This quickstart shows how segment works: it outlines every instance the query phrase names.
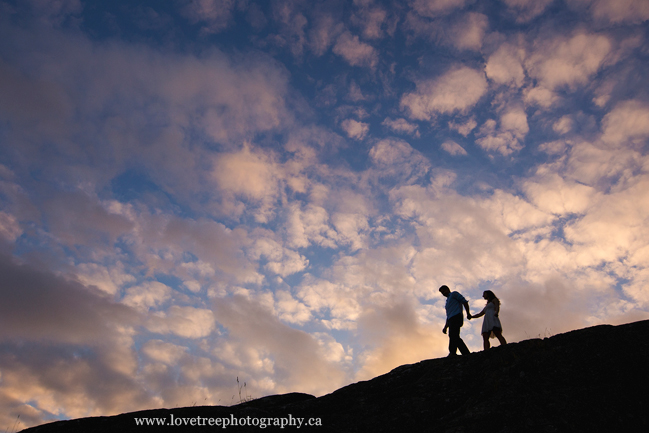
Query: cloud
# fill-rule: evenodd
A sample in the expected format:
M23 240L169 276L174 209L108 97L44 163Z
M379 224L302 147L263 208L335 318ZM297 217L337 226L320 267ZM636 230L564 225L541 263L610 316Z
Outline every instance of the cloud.
M488 151L495 151L500 153L505 156L519 150L524 146L521 143L529 130L526 113L520 108L513 108L506 111L501 115L500 122L500 128L496 131L496 122L492 119L487 120L478 132L476 142L479 146Z
M336 244L337 234L330 224L328 211L323 207L312 204L307 204L303 206L297 203L293 203L288 210L289 214L287 218L286 228L288 236L288 244L293 247L304 248L309 247L312 243L321 246L331 248L335 248Z
M411 3L414 10L422 16L432 18L445 15L457 9L463 8L470 1L466 0L413 0Z
M376 67L378 60L378 54L374 48L370 45L360 41L358 35L352 35L348 30L338 37L336 43L333 48L334 53L342 57L352 66L367 67L372 68Z
M546 212L558 215L564 215L574 213L580 214L586 211L590 205L596 192L592 187L564 179L556 173L545 173L540 175L535 179L533 178L525 181L523 187L528 198L533 203L540 209Z
M274 35L270 35L270 39L277 45L281 47L288 46L291 52L294 56L300 58L303 54L304 48L307 42L306 39L305 29L308 24L308 20L304 13L305 11L300 2L290 1L284 2L271 2L272 17L279 26L279 33Z
M586 10L590 12L594 18L607 21L611 23L640 23L649 19L649 6L644 0L571 0L567 3L572 7L581 11Z
M343 32L344 26L340 23L336 22L332 16L327 14L322 14L315 18L315 23L311 28L309 32L309 46L316 56L322 56L333 44L335 39Z
M13 425L18 413L30 426L54 419L111 414L149 408L230 403L238 377L252 397L298 391L322 394L409 362L446 355L448 339L441 332L444 300L436 288L447 283L468 297L473 311L482 307L481 290L492 288L502 301L505 336L512 342L595 324L645 319L649 308L647 143L649 116L644 88L643 13L635 2L614 11L606 1L560 2L509 0L490 8L472 1L412 0L403 4L356 0L342 9L335 3L292 0L267 2L188 0L147 8L85 8L80 1L31 1L2 9L0 25L0 51L0 167L0 357L0 425ZM472 350L481 349L480 322L466 322L462 333ZM472 144L486 150L468 158Z
M533 87L525 89L524 94L524 100L527 105L532 105L537 104L544 108L549 108L560 100L556 93L544 87Z
M0 210L0 237L7 241L11 243L15 242L16 240L23 232L17 220L14 216Z
M529 21L542 14L552 1L553 0L503 0L508 7L510 12L515 16L516 22L521 23Z
M401 118L395 119L394 120L388 117L383 120L382 125L398 133L413 135L416 137L419 137L418 125L409 122L405 119Z
M578 85L583 85L587 83L589 78L599 70L612 49L612 43L606 36L579 32L568 39L562 37L558 37L544 43L530 54L524 63L530 76L539 80L542 86L550 90L554 90L563 86L573 88Z
M217 33L227 28L233 19L232 14L235 4L235 0L192 0L187 3L185 7L181 10L184 14L191 22L196 23L202 22L207 24L201 29L206 33Z
M358 320L359 327L358 332L367 343L369 348L359 355L362 366L356 377L360 380L366 380L385 373L401 365L418 362L423 359L443 356L447 353L448 339L441 331L443 324L441 317L434 325L421 322L415 310L415 303L405 300L393 300L388 305L372 307L365 310Z
M369 131L369 124L357 121L353 119L345 119L341 124L341 126L348 136L357 140L363 140Z
M248 254L251 259L258 261L262 258L267 262L263 267L271 272L280 276L285 277L300 271L306 268L309 262L305 257L296 252L285 248L279 243L273 239L262 235L248 248Z
M156 281L146 282L138 286L134 286L127 289L126 294L122 300L124 304L145 312L151 309L160 307L163 303L171 298L172 289L166 285Z
M314 337L304 332L290 327L282 323L262 306L241 296L217 300L214 305L214 314L219 323L228 329L233 343L241 347L254 347L265 352L272 366L273 380L277 382L276 392L304 392L319 395L332 391L342 384L345 379L345 373L334 364L326 361L322 347ZM317 376L312 373L318 371Z
M392 139L385 139L377 142L370 151L369 155L376 168L379 177L386 178L398 179L403 182L410 183L419 179L425 175L431 168L430 162L421 153L414 149L406 142L402 140Z
M472 117L463 123L458 123L450 121L448 125L450 129L455 130L459 133L465 137L469 135L473 131L477 125L476 119Z
M215 328L214 318L211 310L200 308L188 307L184 307L173 305L165 311L156 312L149 315L145 326L152 332L160 334L174 334L178 336L191 339L195 339L209 336Z
M383 37L384 33L384 28L389 18L386 10L380 7L362 7L356 15L352 16L352 20L358 23L363 29L362 33L364 38L369 39L379 39Z
M213 174L217 183L222 190L241 195L254 200L262 200L268 196L275 196L277 192L277 179L279 175L277 166L272 161L270 156L260 151L254 152L249 145L244 145L241 151L232 153L219 155L215 162Z
M470 50L479 51L482 47L483 41L489 27L489 20L487 16L481 13L473 12L467 12L450 17L438 17L431 20L412 13L407 14L404 24L404 29L414 34L415 36L422 37L434 43L449 46L461 51L466 50Z
M187 348L160 340L148 340L142 348L142 352L151 359L169 365L175 365L187 352Z
M457 143L451 140L449 140L444 142L441 146L443 150L444 150L450 154L455 156L458 155L467 155L467 153L465 149Z
M483 74L473 69L463 66L451 70L436 79L423 80L416 83L417 91L403 95L400 102L400 106L408 111L410 118L418 120L429 120L437 114L460 112L464 113L474 106L487 90L487 82Z
M98 246L104 244L106 240L112 244L120 236L129 232L133 227L133 223L125 216L112 211L109 203L102 203L94 197L89 196L81 191L68 193L62 192L52 194L52 197L43 204L46 222L51 233L58 237L59 241L68 245L80 244L87 245L94 244Z
M122 286L128 283L133 283L136 278L124 271L124 266L120 261L109 266L103 266L96 263L81 263L77 265L75 269L76 275L80 282L90 287L95 287L104 292L111 295L118 294Z
M574 123L570 116L566 115L567 116L563 116L552 125L553 130L559 134L565 134L571 131Z
M630 142L634 144L643 144L649 137L649 106L636 100L622 102L618 104L608 113L604 117L602 121L602 140L606 143L615 146L622 146Z
M525 72L522 64L524 59L524 51L507 43L503 43L496 52L489 56L485 69L486 74L488 78L499 84L509 85L519 87L523 85L525 77Z
M89 290L78 282L67 280L50 272L39 270L27 264L18 264L8 257L0 254L0 273L3 277L0 286L3 301L0 306L0 339L20 338L33 341L46 340L74 344L90 343L110 334L115 326L135 326L139 320L132 309L115 303L104 297Z
M489 24L487 16L479 13L471 12L465 14L452 25L450 29L449 35L453 45L460 50L479 50L482 46L483 40Z
M245 231L240 229L230 230L220 223L207 219L193 220L167 216L160 216L142 215L138 224L137 236L130 237L134 253L145 263L150 272L168 272L173 269L180 268L180 276L184 277L188 274L183 258L184 252L189 252L203 262L207 264L222 278L228 281L245 282L254 282L263 279L245 257L244 248L252 242Z
M92 416L104 416L127 412L136 408L145 408L156 407L160 402L147 393L133 378L133 371L127 372L120 371L120 366L128 359L132 358L131 353L124 352L117 346L104 343L111 340L110 335L106 335L91 347L24 343L5 343L0 346L0 363L3 375L1 394L22 402L30 402L23 405L14 405L13 410L20 415L23 423L42 423L44 419L50 419L63 416L74 418ZM16 419L15 414L12 419L4 418L11 425L15 425ZM117 357L111 356L111 349Z

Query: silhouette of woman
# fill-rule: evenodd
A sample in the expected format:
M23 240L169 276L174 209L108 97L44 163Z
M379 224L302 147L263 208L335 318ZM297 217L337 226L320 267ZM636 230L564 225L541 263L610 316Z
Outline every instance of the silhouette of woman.
M484 343L484 351L490 348L489 338L498 338L501 345L508 344L502 334L502 326L498 317L500 306L500 302L493 292L489 290L483 292L483 298L487 300L487 304L481 312L471 317L472 318L477 318L484 315L485 317L483 322L482 331L481 331Z

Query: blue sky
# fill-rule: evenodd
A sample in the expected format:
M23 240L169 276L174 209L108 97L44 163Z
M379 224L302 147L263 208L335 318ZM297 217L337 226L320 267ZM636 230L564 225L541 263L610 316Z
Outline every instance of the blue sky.
M402 364L447 355L443 299L436 289L443 283L467 296L475 313L483 309L482 290L491 289L501 299L504 336L512 342L597 324L629 322L649 318L649 196L648 2L635 0L527 0L297 1L208 0L83 2L79 0L0 1L0 348L0 425L12 425L20 414L21 428L53 419L112 414L147 408L232 403L238 377L252 397L296 391L322 395L349 383L374 377ZM480 320L465 323L462 334L472 351L481 350Z

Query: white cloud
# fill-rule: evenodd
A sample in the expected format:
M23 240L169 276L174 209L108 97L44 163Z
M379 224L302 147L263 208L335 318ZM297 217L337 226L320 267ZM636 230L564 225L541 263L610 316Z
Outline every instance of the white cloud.
M500 128L496 130L496 123L493 119L489 119L480 129L476 143L484 149L488 151L495 151L500 153L505 156L519 150L524 146L521 143L529 130L526 113L520 108L513 108L506 111L501 115L500 122Z
M242 349L249 347L264 351L272 363L272 379L276 383L275 392L283 393L298 390L319 395L332 391L343 384L346 375L338 366L325 360L323 349L314 337L304 332L290 327L282 323L263 306L239 296L231 298L221 299L215 302L214 309L217 320L228 329L231 343ZM314 370L319 373L314 375Z
M568 4L579 10L585 9L591 12L594 18L605 20L611 23L640 23L649 19L649 4L644 0L569 0Z
M288 219L286 225L286 229L288 233L288 242L290 246L298 248L306 248L312 243L333 249L336 245L335 240L338 237L335 231L329 224L329 215L326 209L320 206L309 204L302 208L299 204L295 203L290 206Z
M419 179L425 175L430 169L430 162L421 153L414 149L406 142L402 140L392 139L385 139L376 143L369 152L369 155L376 168L376 174L381 178L389 177L410 183Z
M383 37L384 31L383 27L388 19L388 15L387 11L379 7L364 7L360 9L358 16L353 16L351 20L359 22L363 30L363 36L368 39L379 39Z
M385 373L398 366L417 362L423 359L443 356L448 352L448 337L440 332L441 319L433 325L421 323L417 316L414 303L406 300L393 300L390 304L366 309L358 320L360 334L369 346L359 357L362 366L356 377L359 380L366 380Z
M359 213L353 213L335 212L331 217L332 224L337 232L337 240L340 245L348 245L354 251L362 248L366 246L366 234L368 233L370 226L368 220L367 215Z
M486 215L494 219L497 226L501 227L509 234L519 231L532 231L534 228L547 226L553 222L555 218L552 214L543 211L521 197L497 189L490 197L484 200L483 205L487 211Z
M461 17L456 23L451 26L449 35L454 46L461 50L479 50L482 46L483 40L489 24L487 16L480 13L470 12Z
M541 85L551 90L564 86L572 88L577 85L582 85L587 83L590 77L598 71L611 51L613 46L606 36L579 32L568 39L562 37L558 37L543 44L526 59L525 65L529 75L539 80Z
M0 210L0 237L4 239L9 242L15 242L16 240L23 232L18 222L14 216Z
M578 142L571 146L565 165L565 174L578 182L604 190L610 187L623 188L639 179L638 174L642 172L642 168L646 161L638 152L631 149L621 149L599 143Z
M468 0L412 0L412 7L420 15L431 18L445 15L457 9L463 8L468 2Z
M339 34L343 31L344 27L341 23L337 23L331 15L322 15L317 17L315 23L312 27L309 33L309 45L316 56L321 56L329 49Z
M174 334L181 337L195 339L209 336L215 328L215 323L213 314L211 310L191 307L183 307L175 305L164 311L157 312L149 315L145 325L152 332L162 334Z
M444 150L450 154L455 156L458 155L467 155L467 153L465 149L457 143L451 140L449 140L444 142L441 146L443 150Z
M363 140L369 131L369 124L357 121L353 119L346 119L340 124L349 137L358 140Z
M282 277L287 276L305 269L308 264L308 260L303 256L296 252L285 248L278 242L270 237L266 237L262 236L255 240L248 250L249 257L253 260L258 261L262 258L267 261L264 268L273 273Z
M487 77L497 83L519 87L523 85L525 77L525 72L522 63L524 59L524 51L508 43L504 43L499 47L497 51L488 58L485 70Z
M516 22L520 23L529 21L534 18L543 13L545 10L553 0L503 0L508 7L511 13L515 14Z
M350 65L355 66L374 68L378 62L378 54L374 48L370 45L360 41L358 35L353 35L347 31L339 36L333 48L333 52L344 58Z
M525 181L523 187L526 194L530 201L543 211L558 215L563 215L575 213L579 214L585 212L591 204L596 192L592 187L579 183L566 180L554 173L548 173Z
M277 187L278 169L272 161L269 156L259 151L253 152L249 145L244 145L240 152L219 155L215 162L213 174L216 181L221 189L256 200L262 200L266 197L273 196L277 193Z
M88 286L93 286L108 294L114 295L118 293L123 285L134 282L136 278L131 275L124 272L124 267L122 263L117 263L109 267L104 266L94 263L82 263L77 266L77 278L84 284Z
M552 125L553 130L559 134L565 134L571 131L574 123L571 116L567 115L563 116Z
M305 303L311 310L316 317L329 329L353 329L357 326L355 322L360 313L359 299L363 294L352 289L340 283L335 283L325 280L317 279L309 275L307 275L297 291L297 297Z
M639 101L632 100L620 103L613 108L602 120L602 139L605 143L617 146L622 146L628 143L634 143L643 144L649 137L649 106Z
M458 123L451 121L449 123L449 128L456 131L465 137L473 131L477 125L476 119L472 117L463 123Z
M295 299L288 291L277 291L275 294L276 301L275 306L278 312L278 317L285 322L295 324L302 324L308 321L312 318L310 310L302 303Z
M191 0L182 10L185 15L193 22L203 22L207 25L203 27L203 31L210 33L216 33L222 31L229 25L232 20L232 11L235 5L235 0Z
M419 137L418 125L409 122L405 119L401 118L395 119L394 120L388 117L386 117L382 123L383 126L385 126L398 133L402 133L412 135Z
M558 96L552 91L546 88L541 86L534 87L525 89L524 94L524 99L525 103L529 105L536 104L540 105L541 107L548 108L550 107L559 100Z
M124 304L145 312L151 309L157 309L164 303L170 299L172 290L169 286L156 281L150 281L127 289L126 294L122 300Z
M144 345L141 350L146 355L153 360L159 362L169 365L175 365L187 352L189 348L180 346L160 340L149 340Z
M467 67L462 66L451 70L436 79L431 79L418 82L416 92L403 95L400 102L402 108L407 109L411 118L419 120L429 120L438 113L444 113L465 112L474 106L487 90L487 83L483 73Z

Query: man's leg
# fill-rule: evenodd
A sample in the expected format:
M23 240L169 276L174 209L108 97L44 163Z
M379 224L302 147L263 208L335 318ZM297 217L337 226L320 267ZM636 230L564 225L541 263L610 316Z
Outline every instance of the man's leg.
M460 329L463 323L462 315L457 315L448 319L449 328L448 332L449 338L449 355L452 356L457 355L457 350L459 345L459 341L461 341L460 334Z
M460 329L463 324L463 318L462 314L457 314L459 315L454 316L449 319L449 353L451 356L457 354L457 349L459 349L462 355L466 355L470 353L468 348L463 341L460 336Z

